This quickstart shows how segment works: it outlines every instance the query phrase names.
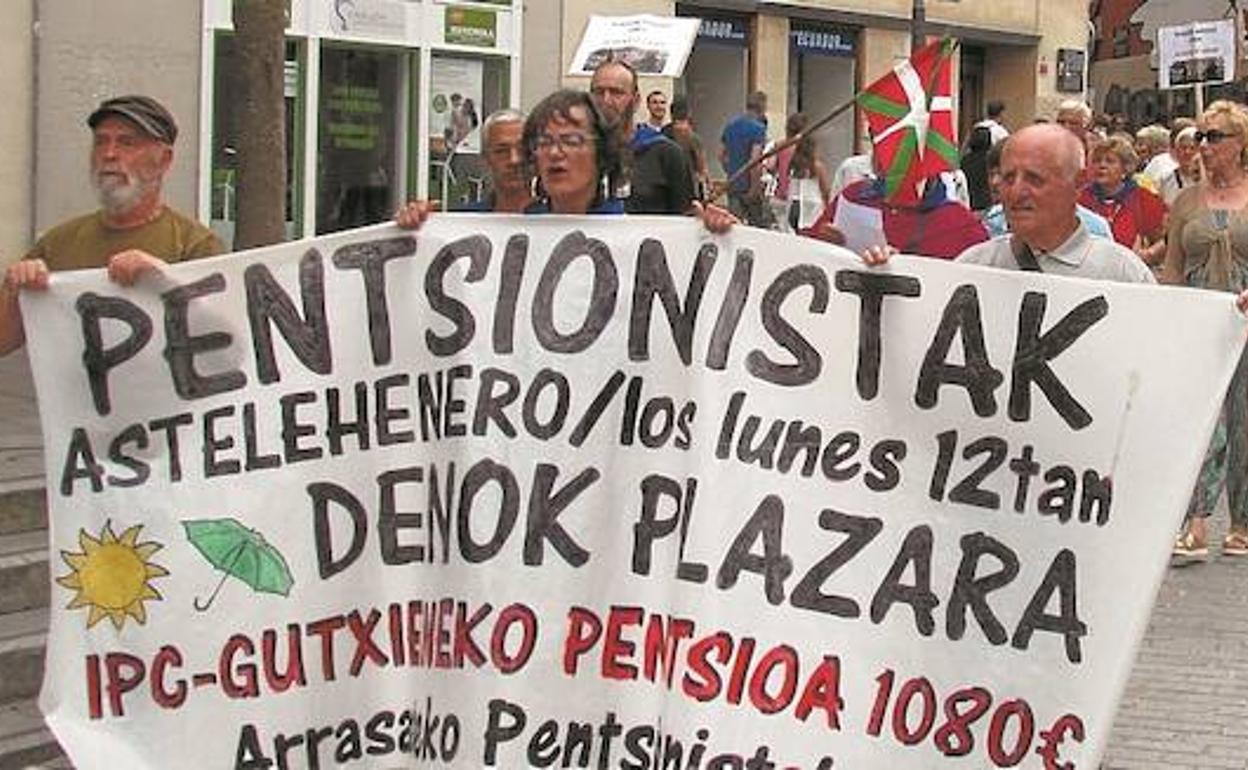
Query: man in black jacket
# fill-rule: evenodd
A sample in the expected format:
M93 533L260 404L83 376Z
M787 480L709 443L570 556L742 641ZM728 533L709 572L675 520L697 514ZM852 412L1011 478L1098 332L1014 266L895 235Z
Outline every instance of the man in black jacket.
M630 181L628 193L625 197L626 211L637 214L684 214L690 212L694 198L692 179L686 156L681 147L648 124L634 125L634 116L641 99L636 72L623 61L609 60L596 69L591 82L590 92L603 111L615 120L621 139L631 149Z

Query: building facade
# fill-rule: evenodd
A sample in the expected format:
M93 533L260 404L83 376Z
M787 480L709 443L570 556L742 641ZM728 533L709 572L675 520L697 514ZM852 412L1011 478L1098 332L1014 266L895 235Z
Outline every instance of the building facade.
M291 238L309 236L387 219L399 201L416 196L459 202L480 196L486 175L479 151L479 121L499 106L529 107L556 87L586 87L586 80L565 75L590 14L658 14L699 17L700 31L683 75L677 79L643 79L643 88L687 95L717 176L719 131L754 89L768 92L770 131L778 136L789 113L800 110L819 117L843 102L910 53L910 0L288 0L286 83L288 152L287 231ZM240 116L230 0L8 0L2 16L5 112L0 115L0 132L9 147L0 177L0 263L20 257L33 237L65 218L96 207L85 171L91 138L83 120L101 99L123 93L149 93L170 106L182 128L166 193L173 206L199 217L230 242L236 215L234 141ZM1018 128L1084 89L1082 69L1057 66L1082 56L1088 38L1085 0L927 0L929 34L953 34L961 40L955 98L964 128L980 117L987 100L1003 100L1008 124ZM863 139L851 110L819 136L823 156L832 164L858 150Z
M1243 5L1238 27L1244 28L1244 15L1248 13L1248 4L1223 0L1094 0L1089 10L1094 31L1089 87L1093 105L1102 113L1125 115L1131 124L1137 126L1178 116L1193 116L1197 108L1197 92L1190 87L1159 90L1157 41L1158 30L1162 27L1187 24L1196 21L1212 21L1232 17L1234 8ZM1248 91L1248 84L1242 78L1230 84L1206 87L1200 97L1206 103L1220 97L1242 100Z
M288 154L287 235L304 237L388 219L400 201L416 196L459 200L479 193L485 175L478 151L480 120L496 108L519 105L520 46L523 14L519 0L470 0L464 3L423 0L287 0L286 91ZM34 237L65 218L96 207L85 169L91 141L84 119L103 98L124 93L148 93L169 106L181 128L165 192L172 206L198 217L231 243L236 212L234 192L237 171L234 144L241 108L231 20L232 0L91 0L10 0L3 16L6 111L0 118L0 134L10 141L0 188L0 261L19 258Z
M585 79L565 75L590 15L660 14L700 17L703 21L684 75L677 80L643 79L643 91L655 88L688 96L700 137L708 150L719 147L719 131L729 118L743 109L747 92L763 89L768 95L770 134L780 138L787 114L799 111L818 117L834 109L909 54L912 0L797 0L765 2L749 0L564 0L552 3L527 2L523 100L526 106L556 86L584 87ZM951 34L961 41L956 69L955 101L963 134L981 117L988 101L1000 99L1007 105L1006 123L1019 128L1039 116L1051 115L1061 99L1084 96L1084 67L1089 31L1086 0L926 0L929 35ZM858 151L864 139L851 110L818 135L820 151L830 163ZM712 150L712 176L720 171Z
M11 0L1 17L6 23L0 25L0 70L6 74L0 80L0 102L6 106L0 113L0 144L8 150L0 156L0 268L22 255L30 243L33 232L34 160L34 111L33 0Z

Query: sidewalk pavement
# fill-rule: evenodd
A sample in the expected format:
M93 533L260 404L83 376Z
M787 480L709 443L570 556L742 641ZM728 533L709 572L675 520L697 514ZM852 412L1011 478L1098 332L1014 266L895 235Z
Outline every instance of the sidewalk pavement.
M1248 557L1224 557L1213 552L1208 563L1170 569L1163 585L1118 715L1102 770L1248 770ZM42 484L42 450L34 390L25 356L20 353L0 359L0 492ZM1218 543L1227 520L1224 503L1212 519L1211 536Z
M1216 551L1229 519L1224 499L1211 519L1211 552L1209 562L1170 569L1163 584L1115 723L1103 770L1248 769L1248 556L1226 557Z
M34 390L27 359L23 350L5 357L0 357L0 492L43 486L42 442Z

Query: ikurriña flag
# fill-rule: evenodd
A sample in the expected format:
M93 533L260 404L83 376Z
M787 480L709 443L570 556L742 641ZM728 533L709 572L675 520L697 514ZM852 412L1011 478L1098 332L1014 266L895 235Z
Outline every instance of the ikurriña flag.
M951 58L956 46L954 39L946 37L930 43L894 67L892 71L866 88L856 99L866 114L873 142L874 163L877 171L885 181L885 198L891 202L914 203L920 198L919 184L933 175L958 167L958 152L952 113L951 84Z

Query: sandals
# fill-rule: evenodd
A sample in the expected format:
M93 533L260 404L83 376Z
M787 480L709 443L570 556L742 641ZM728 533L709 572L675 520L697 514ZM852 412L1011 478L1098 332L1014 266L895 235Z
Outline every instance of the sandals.
M1176 537L1172 552L1172 562L1180 566L1192 563L1207 561L1209 554L1208 544L1202 539L1198 539L1192 532L1185 530ZM1238 533L1244 539L1242 544L1244 549L1241 553L1248 555L1248 533ZM1229 533L1226 539L1230 539Z
M1242 528L1232 528L1223 539L1222 548L1222 554L1229 556L1243 556L1248 555L1248 531Z

